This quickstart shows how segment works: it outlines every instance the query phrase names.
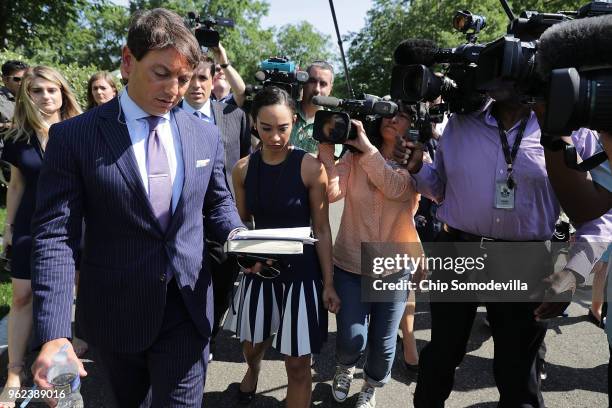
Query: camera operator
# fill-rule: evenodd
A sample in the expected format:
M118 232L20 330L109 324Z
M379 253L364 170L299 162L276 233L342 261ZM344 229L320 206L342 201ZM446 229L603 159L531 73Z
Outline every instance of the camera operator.
M324 61L315 61L307 67L307 72L309 76L308 81L304 84L302 98L297 105L297 120L290 137L290 141L293 145L313 154L317 155L317 150L318 142L312 138L314 122L314 118L317 111L324 108L312 103L313 96L330 96L333 88L334 76L333 67L328 63Z
M375 390L388 382L395 353L397 329L405 310L406 298L372 302L362 299L361 289L368 281L367 268L361 266L362 243L415 243L411 250L418 253L410 256L419 256L422 252L413 217L419 200L409 172L399 167L392 159L396 137L405 133L410 127L410 112L403 105L394 117L381 119L367 136L361 121L352 120L357 132L357 138L345 142L357 150L346 153L338 162L334 161L334 145L321 143L318 147L320 160L324 165L329 178L328 195L330 203L344 199L342 218L334 248L334 285L343 305L337 315L336 368L332 386L332 397L340 403L347 399L357 363L363 355L367 354L364 369L365 380L358 398L356 407L375 407ZM408 277L408 270L388 276L399 280ZM413 343L412 348L416 355L416 347Z
M405 141L398 143L396 154L413 174L419 192L440 204L437 214L445 226L437 241L449 242L520 241L542 241L542 251L546 251L544 242L551 238L559 212L559 205L546 175L543 150L540 144L540 129L534 113L521 103L513 85L507 83L489 95L494 99L478 113L451 116L442 137L433 164L422 164L422 152L417 144ZM537 354L547 329L546 319L559 315L568 302L520 303L491 302L486 304L496 350L494 360L494 374L500 395L499 406L544 407L535 365ZM463 359L478 303L431 303L432 328L431 341L421 353L417 386L414 399L415 407L442 407L453 387L455 369ZM537 266L520 257L510 260L516 273L526 270L533 277L546 278L554 294L575 290L576 280L582 281L599 255L589 251L584 252L571 249L569 263L559 272L552 274L551 263L542 261ZM583 224L577 233L578 237L595 236L612 229L612 219L608 217ZM594 151L584 151L587 156Z
M211 99L228 104L242 107L245 100L245 92L246 86L241 76L231 64L228 58L225 50L220 42L218 47L210 47L216 64L215 69L215 75L213 79L213 85Z
M545 133L542 137L548 174L551 183L562 205L570 217L576 221L587 221L598 217L605 213L610 214L612 206L612 130L609 125L598 126L592 123L599 134L598 150L604 150L608 159L588 172L578 171L567 166L563 150L574 145L579 152L580 144L593 138L594 132L583 128L573 132L571 137L555 138ZM538 72L543 79L550 81L552 69L576 68L582 77L589 79L589 71L581 72L581 68L595 67L612 69L612 55L609 50L612 45L612 15L582 19L556 25L547 30L541 37L537 58ZM551 99L549 94L547 103L537 105L538 118L543 128L547 129L546 118L554 119L559 114L550 105ZM598 274L607 270L608 280L608 299L612 298L612 287L609 254L612 249L612 245L609 245L596 268ZM605 94L591 93L586 104L594 110L605 106ZM585 121L585 116L565 112L565 117L584 126L589 126ZM606 328L610 352L612 356L612 325L609 319ZM588 121L609 118L612 112L606 111L601 115L587 115ZM612 390L612 357L608 367L608 388ZM612 240L612 234L609 230L602 241L604 245ZM609 85L610 78L608 74L608 83L601 83L603 89ZM550 88L551 92L555 85L551 82ZM603 96L604 102L596 99Z

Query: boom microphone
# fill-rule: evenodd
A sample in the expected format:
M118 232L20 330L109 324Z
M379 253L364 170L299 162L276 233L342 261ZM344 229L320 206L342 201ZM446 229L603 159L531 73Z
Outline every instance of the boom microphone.
M342 101L341 99L333 97L319 96L314 96L312 99L312 103L316 105L325 107L330 108L335 108L339 107Z
M362 100L346 99L341 99L333 97L317 96L312 97L312 103L316 105L328 108L339 108L347 111L352 114L379 115L385 117L393 117L399 110L398 105L394 102L371 98Z
M394 60L396 65L411 65L415 64L429 66L434 65L436 57L440 51L440 49L434 41L425 39L407 39L400 43L396 48L394 52Z
M612 65L612 15L601 16L574 20L554 25L546 30L541 37L536 57L536 68L541 77L547 79L553 69L573 67L590 67L606 65Z

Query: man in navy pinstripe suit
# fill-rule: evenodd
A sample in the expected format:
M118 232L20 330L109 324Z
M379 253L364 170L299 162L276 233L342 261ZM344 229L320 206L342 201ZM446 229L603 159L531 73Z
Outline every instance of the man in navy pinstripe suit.
M128 90L110 102L73 119L52 127L39 184L37 208L34 220L33 276L35 340L42 348L33 368L36 383L46 389L46 373L53 355L66 343L70 358L78 362L70 345L74 266L73 255L78 250L83 217L86 224L85 243L77 304L77 323L84 339L98 349L120 407L201 407L212 321L211 278L203 260L205 233L222 242L235 230L242 226L225 179L223 146L216 128L175 107L186 90L200 54L199 46L178 15L163 9L140 12L133 18L122 54L121 74L129 80ZM79 361L81 375L87 375Z

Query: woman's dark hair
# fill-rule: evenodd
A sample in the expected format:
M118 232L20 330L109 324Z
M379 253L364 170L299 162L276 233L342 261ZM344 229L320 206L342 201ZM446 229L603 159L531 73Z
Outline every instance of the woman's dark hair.
M274 86L267 86L257 93L254 98L252 103L251 110L252 117L256 122L259 111L264 107L278 104L287 106L291 110L292 114L296 114L296 103L285 90Z
M382 118L379 118L372 122L364 123L364 126L366 133L369 137L370 141L377 149L381 149L383 142L383 138L380 130L382 123ZM398 114L401 112L410 114L411 115L416 113L416 109L414 105L410 105L399 102L397 107L399 107Z

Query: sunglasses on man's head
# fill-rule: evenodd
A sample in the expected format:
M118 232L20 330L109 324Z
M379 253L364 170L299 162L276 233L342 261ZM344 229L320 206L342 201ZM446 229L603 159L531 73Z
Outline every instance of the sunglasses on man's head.
M255 266L258 261L262 264L262 270L255 274L265 279L274 279L280 275L280 270L278 269L278 265L279 261L276 259L252 255L237 254L236 257L238 265L243 269L249 269ZM272 266L267 263L268 261L273 261Z

